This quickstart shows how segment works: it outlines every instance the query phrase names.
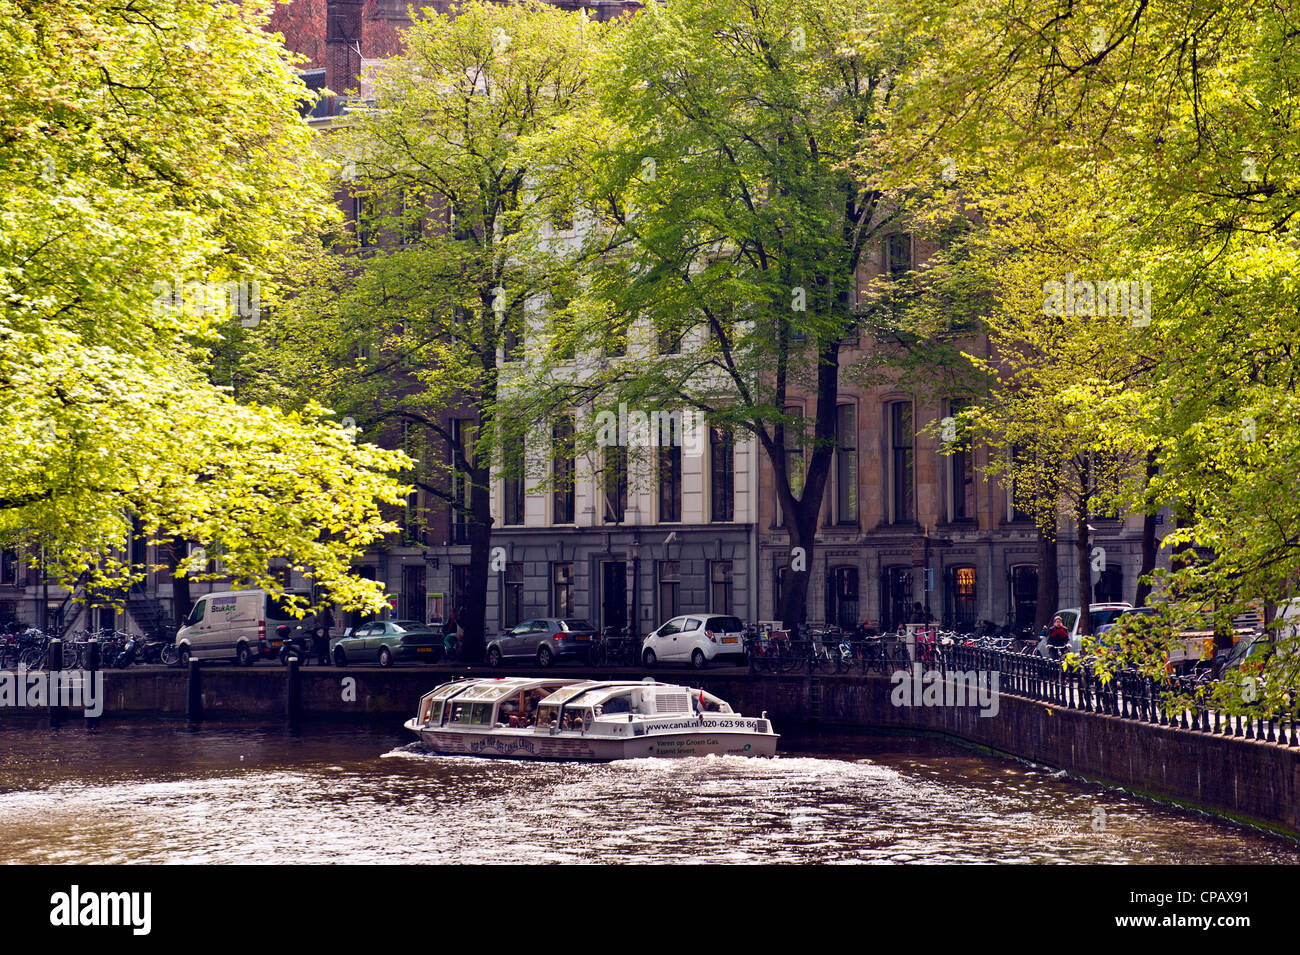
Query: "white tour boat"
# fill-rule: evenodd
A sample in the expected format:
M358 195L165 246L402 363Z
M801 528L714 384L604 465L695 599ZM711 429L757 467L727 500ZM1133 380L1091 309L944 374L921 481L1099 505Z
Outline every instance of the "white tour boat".
M605 761L626 758L718 755L773 756L778 738L765 714L758 718L736 715L727 703L706 691L647 680L641 682L532 678L474 678L443 684L421 697L417 716L404 723L428 750L439 753L538 759Z

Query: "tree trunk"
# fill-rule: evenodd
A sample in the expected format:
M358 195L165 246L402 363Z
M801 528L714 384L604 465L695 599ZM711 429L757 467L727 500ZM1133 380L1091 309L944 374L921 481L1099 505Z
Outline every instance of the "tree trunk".
M810 458L800 498L796 501L790 492L790 476L786 468L784 436L768 447L776 480L785 484L784 493L777 489L782 499L783 526L789 535L792 559L786 577L781 610L783 626L791 630L807 620L807 592L814 555L816 534L822 502L833 462L838 396L838 341L821 346L819 353L816 417L814 428L814 449Z
M1050 536L1040 529L1038 535L1038 580L1036 610L1034 624L1035 632L1050 627L1059 603L1058 558L1058 543L1053 532Z
M807 593L815 547L816 519L810 522L790 519L788 515L785 524L790 536L791 558L785 573L780 612L783 627L792 631L807 620ZM803 510L802 503L799 510Z

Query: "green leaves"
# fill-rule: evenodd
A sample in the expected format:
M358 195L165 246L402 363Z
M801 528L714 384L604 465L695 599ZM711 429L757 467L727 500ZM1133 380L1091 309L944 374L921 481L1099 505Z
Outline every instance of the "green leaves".
M69 582L87 572L93 584L112 586L133 572L118 560L135 516L149 533L210 545L220 540L232 574L277 589L267 569L270 558L287 558L352 606L378 606L380 593L348 575L350 557L387 530L378 505L402 497L392 472L404 463L402 456L350 444L315 411L289 417L270 407L240 404L205 376L211 343L238 327L241 316L227 309L199 310L165 303L173 283L258 284L268 305L275 292L271 276L284 271L295 254L292 238L331 219L324 166L296 107L303 89L277 39L264 31L266 5L144 1L124 7L95 0L0 4L0 72L11 79L0 92L0 405L0 539L45 548L50 573Z

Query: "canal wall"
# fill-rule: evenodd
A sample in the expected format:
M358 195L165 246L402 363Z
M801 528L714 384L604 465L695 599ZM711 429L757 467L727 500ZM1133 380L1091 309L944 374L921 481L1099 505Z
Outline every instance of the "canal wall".
M997 715L981 716L979 706L894 706L889 678L877 674L825 676L662 672L657 677L704 687L749 716L766 711L777 728L798 725L936 733L1109 784L1300 836L1300 749L1266 741L1223 736L1067 708L1004 693L999 694ZM195 683L184 670L140 669L104 672L104 718L163 717L217 719L403 721L413 715L419 697L431 687L466 671L440 667L356 668L302 667L292 682L286 668L262 665L252 668L202 667ZM45 708L0 708L4 716L47 717ZM619 679L628 677L566 668L554 675Z

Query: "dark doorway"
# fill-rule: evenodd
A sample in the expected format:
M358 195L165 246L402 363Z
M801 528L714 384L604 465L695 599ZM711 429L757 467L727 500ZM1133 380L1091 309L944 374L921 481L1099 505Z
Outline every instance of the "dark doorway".
M913 589L912 568L909 564L885 567L881 575L881 627L885 630L895 630L900 623L907 623L913 600Z
M1024 564L1011 567L1011 592L1014 621L1013 625L1016 630L1033 627L1036 618L1038 597L1038 565Z
M627 626L627 566L625 561L607 561L602 564L602 584L601 623L602 627L623 628Z
M402 597L403 606L402 615L405 619L425 622L426 582L426 570L424 566L403 566Z
M826 623L838 626L848 632L856 627L859 617L859 576L857 567L845 566L831 569L827 585L826 600Z
M977 587L976 569L972 566L957 566L948 568L946 586L948 605L947 617L951 627L961 632L971 632L976 629L978 620Z

